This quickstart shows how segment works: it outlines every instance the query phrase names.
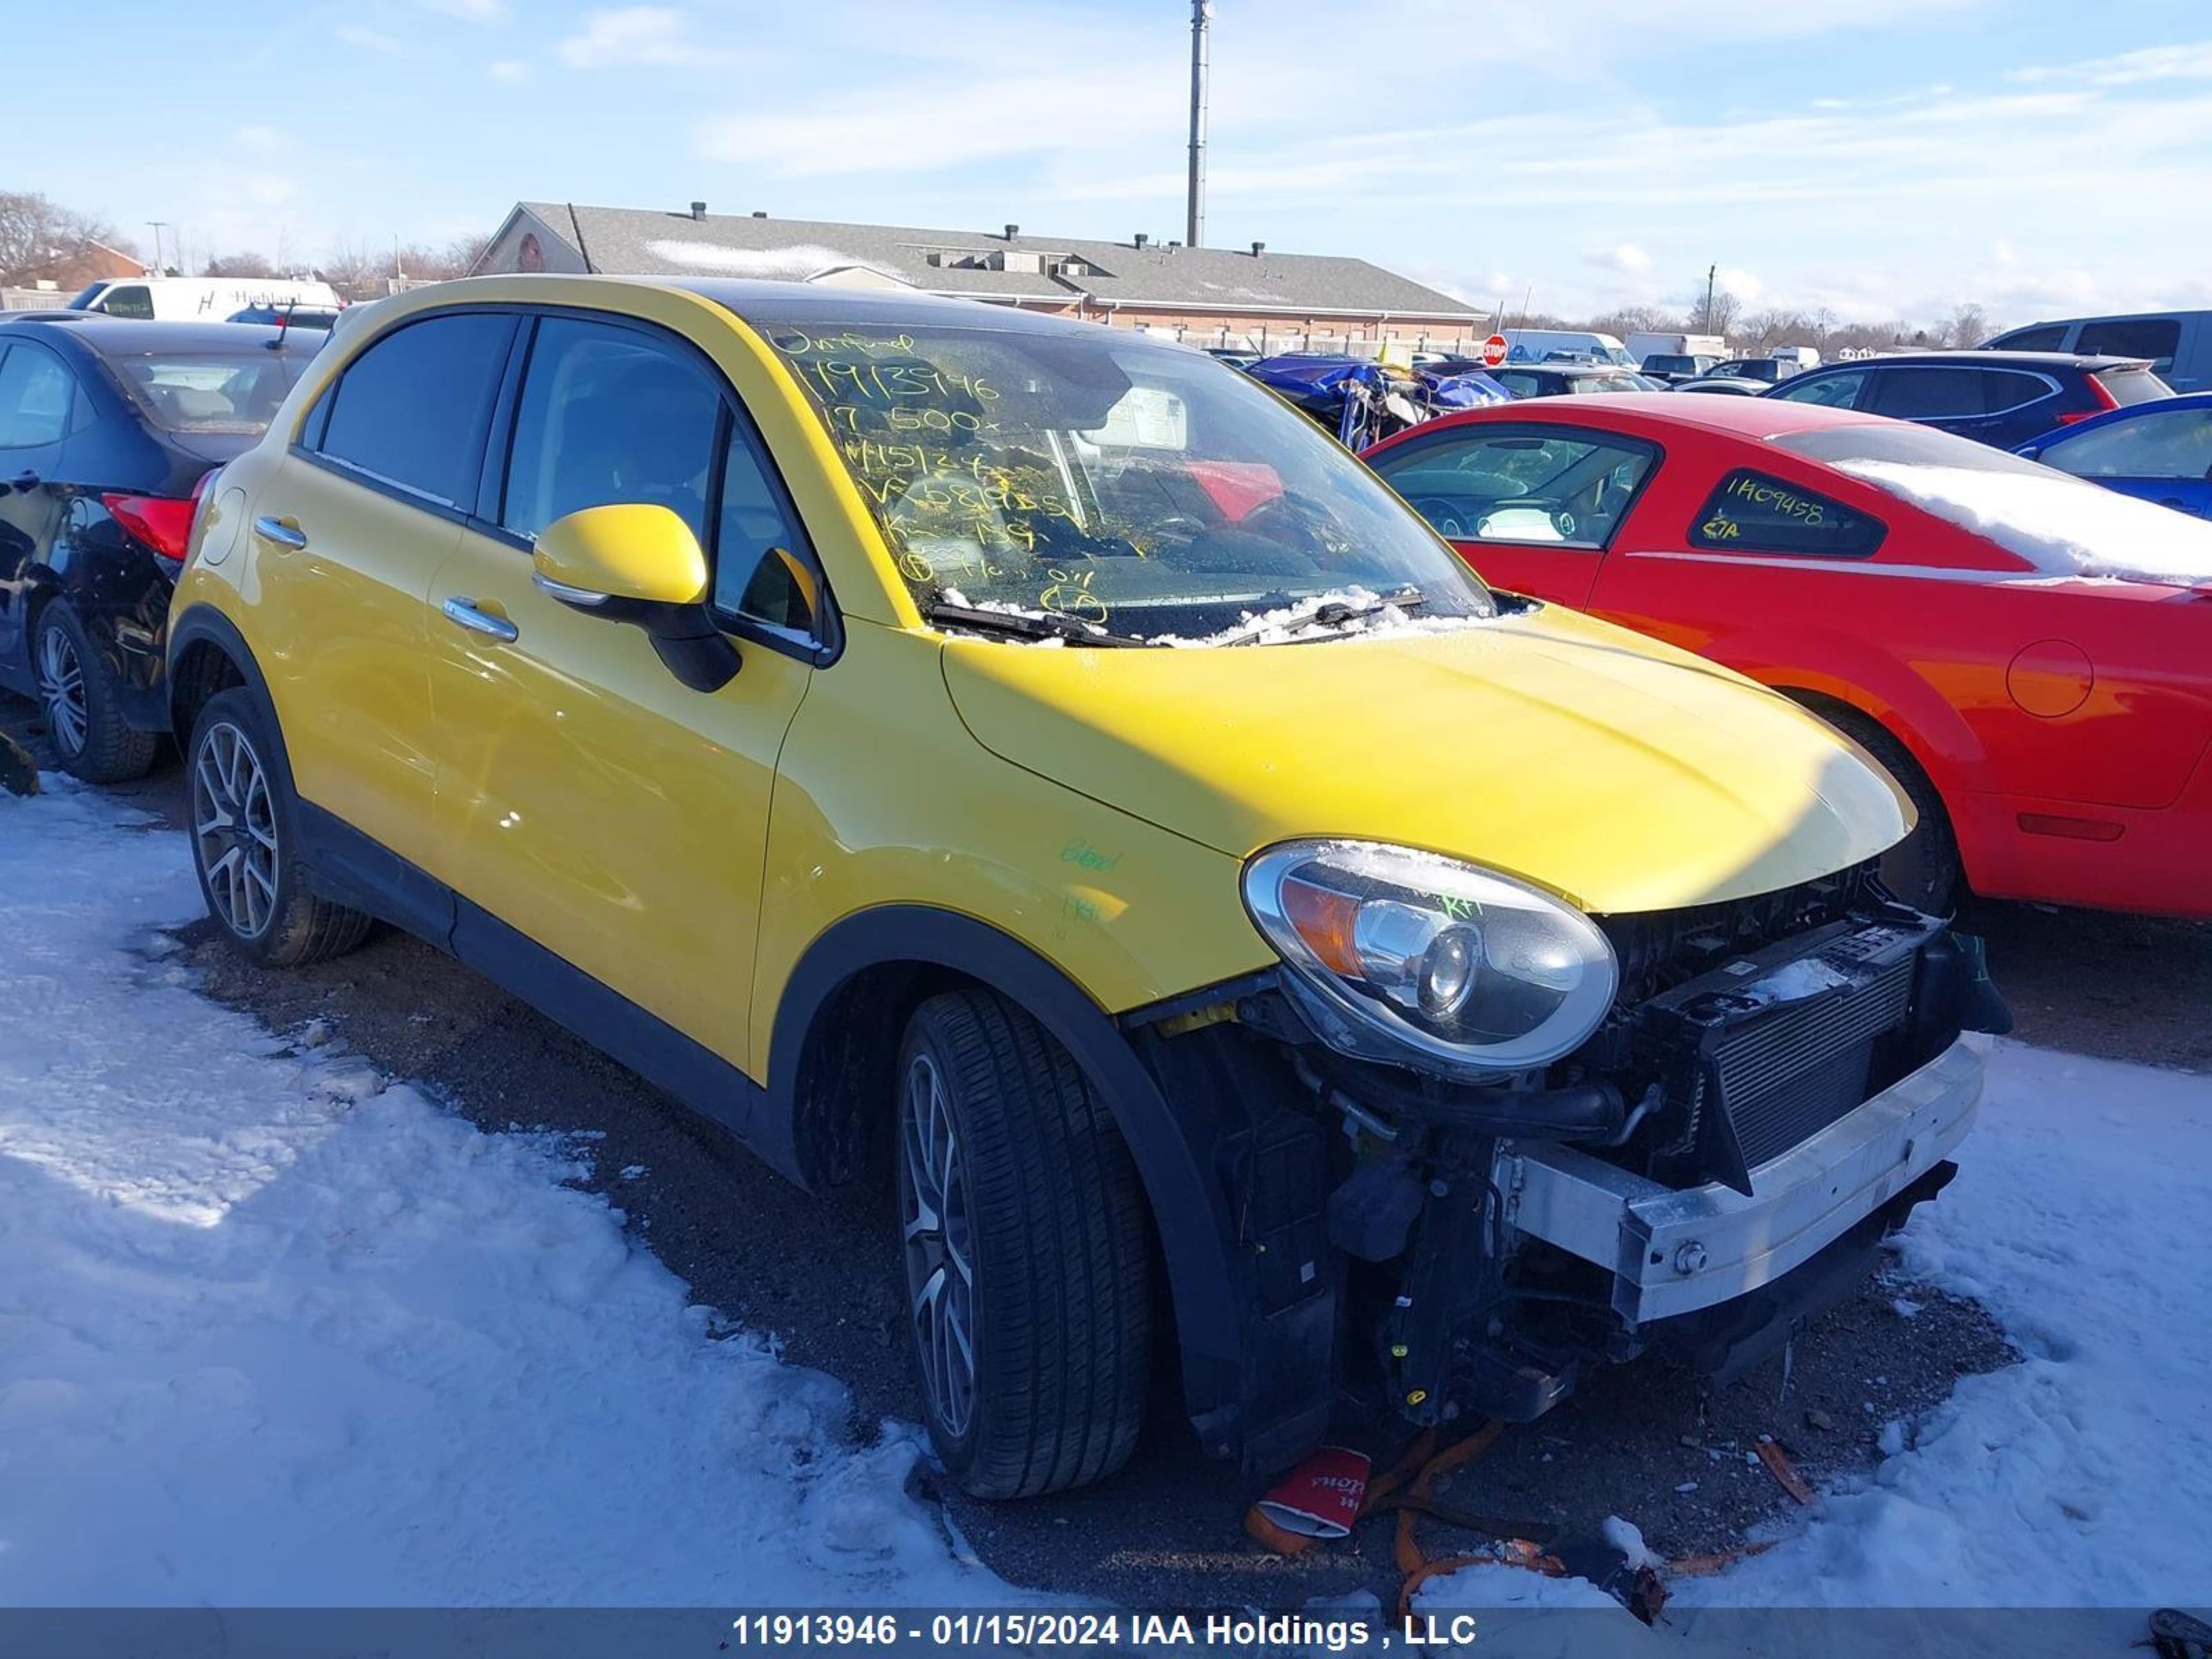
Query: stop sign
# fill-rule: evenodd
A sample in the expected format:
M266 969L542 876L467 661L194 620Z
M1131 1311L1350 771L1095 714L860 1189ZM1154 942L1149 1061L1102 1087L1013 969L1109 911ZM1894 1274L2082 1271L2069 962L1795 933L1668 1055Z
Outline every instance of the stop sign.
M1481 359L1486 367L1496 367L1504 363L1508 355L1508 343L1501 334L1493 334L1484 342L1481 349Z

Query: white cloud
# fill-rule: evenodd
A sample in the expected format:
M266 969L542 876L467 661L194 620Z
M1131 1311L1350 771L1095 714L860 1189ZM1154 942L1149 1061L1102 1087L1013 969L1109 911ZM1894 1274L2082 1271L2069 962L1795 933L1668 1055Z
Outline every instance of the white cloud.
M1715 273L1716 287L1749 306L1757 304L1766 290L1765 284L1752 272L1739 268L1723 266Z
M2075 64L2033 66L2014 71L2008 78L2022 82L2082 82L2104 88L2177 80L2212 79L2212 41L2155 46Z
M1652 257L1644 248L1632 242L1624 242L1611 249L1585 255L1587 263L1632 276L1644 276L1652 269Z
M577 68L594 68L619 64L684 66L724 59L730 55L724 50L702 46L687 38L692 20L688 13L672 7L637 5L592 12L586 16L581 32L560 41L557 50L565 62Z
M508 82L515 82L526 80L532 72L526 62L516 59L497 59L487 65L487 73L494 80Z
M238 129L233 135L234 142L243 148L261 150L275 149L284 143L283 135L275 129L265 125L248 125Z
M710 118L696 130L696 149L704 156L788 177L929 172L975 161L1071 158L1091 190L1074 192L1095 200L1156 194L1157 179L1130 182L1097 163L1099 156L1174 153L1185 106L1182 83L1160 76L1140 76L1111 59L1075 68L969 77L960 91L963 108L1000 112L995 118L947 119L944 89L932 79L868 95L785 109L750 107L743 114ZM1082 118L1043 119L1044 112L1082 112ZM1040 118L1019 118L1017 112L1034 112Z
M340 42L362 50L386 55L401 55L405 50L404 43L394 37L356 24L344 24L336 27L335 36Z

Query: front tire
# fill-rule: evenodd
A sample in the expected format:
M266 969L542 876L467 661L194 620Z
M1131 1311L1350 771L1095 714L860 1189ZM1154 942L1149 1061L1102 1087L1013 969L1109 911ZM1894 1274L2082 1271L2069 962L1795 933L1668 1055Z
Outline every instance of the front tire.
M1882 725L1855 711L1823 709L1822 716L1856 743L1885 768L1912 801L1919 820L1913 831L1883 854L1879 870L1884 884L1900 900L1933 915L1948 915L1953 910L1964 886L1962 863L1953 827L1940 793L1906 746Z
M194 863L208 910L233 946L256 963L274 968L303 965L345 953L359 945L372 925L369 917L313 894L299 857L298 815L273 729L252 692L236 686L210 699L196 721L187 755L187 786Z
M49 601L38 616L32 652L38 695L56 757L64 769L94 785L120 783L143 776L151 768L157 750L157 734L134 730L121 714L121 690L114 672L67 600Z
M1150 1359L1149 1234L1140 1185L1126 1144L1073 1059L1025 1012L989 992L963 991L933 997L913 1014L901 1050L897 1075L898 1191L909 1321L931 1438L953 1480L976 1498L1028 1498L1094 1482L1120 1468L1133 1450L1145 1411Z

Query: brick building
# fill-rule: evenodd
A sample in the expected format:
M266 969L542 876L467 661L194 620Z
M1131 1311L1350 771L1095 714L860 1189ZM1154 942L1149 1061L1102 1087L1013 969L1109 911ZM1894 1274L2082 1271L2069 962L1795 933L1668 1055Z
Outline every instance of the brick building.
M907 289L1170 333L1194 344L1267 351L1347 349L1366 356L1389 341L1406 349L1468 351L1489 332L1488 319L1449 296L1357 258L1277 252L1259 243L1235 250L1152 241L1140 235L1121 243L1029 235L1012 224L994 234L708 214L702 203L684 213L527 201L513 209L471 274L538 270L637 275L744 276Z
M21 282L0 291L0 309L55 308L92 283L105 279L149 276L150 268L136 255L94 241L60 252L47 264L25 273Z

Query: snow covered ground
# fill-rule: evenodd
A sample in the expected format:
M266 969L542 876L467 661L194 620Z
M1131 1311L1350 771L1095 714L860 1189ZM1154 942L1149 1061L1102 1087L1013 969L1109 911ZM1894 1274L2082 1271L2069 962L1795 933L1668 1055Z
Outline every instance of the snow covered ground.
M327 1048L290 1043L195 994L159 930L200 914L181 841L92 792L51 778L46 797L0 801L0 1602L358 1605L978 1603L1012 1593L961 1555L903 1485L919 1452L904 1430L854 1445L842 1390L699 1310L602 1199L562 1186L580 1152L538 1135L487 1135ZM2212 1514L2212 1250L2203 1233L2206 1171L2212 1167L2212 1080L2006 1046L1957 1182L1905 1236L1911 1271L1984 1300L2021 1346L2021 1364L1963 1382L1948 1404L1893 1433L1893 1455L1775 1529L1775 1547L1715 1577L1676 1583L1674 1634L1628 1630L1638 1644L1695 1635L1702 1609L1735 1607L2120 1606L2212 1601L2203 1517ZM1422 1607L1608 1604L1589 1586L1485 1568L1428 1586Z
M691 1605L991 1602L1009 1593L987 1572L957 1562L936 1520L902 1490L918 1448L898 1430L866 1449L850 1443L840 1385L779 1361L755 1338L721 1331L600 1198L562 1187L577 1154L540 1136L487 1134L327 1049L293 1049L196 994L163 957L161 927L202 914L180 836L132 829L130 812L49 775L46 797L0 800L0 1605Z

